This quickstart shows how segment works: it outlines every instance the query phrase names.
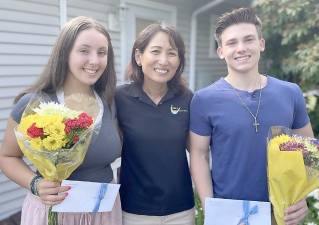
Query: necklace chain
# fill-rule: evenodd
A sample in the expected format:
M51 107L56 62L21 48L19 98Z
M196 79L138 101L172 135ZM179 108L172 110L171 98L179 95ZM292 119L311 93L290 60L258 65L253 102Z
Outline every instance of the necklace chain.
M261 86L261 78L260 80L260 86L259 84L260 90L259 95L258 104L256 112L256 114L252 114L254 113L249 109L248 105L247 105L239 94L237 90L234 88L232 88L232 89L238 97L242 106L248 111L253 118L254 120L253 125L255 128L256 134L258 131L258 126L260 126L260 123L258 123L258 120L257 120L259 112L261 100L262 91Z

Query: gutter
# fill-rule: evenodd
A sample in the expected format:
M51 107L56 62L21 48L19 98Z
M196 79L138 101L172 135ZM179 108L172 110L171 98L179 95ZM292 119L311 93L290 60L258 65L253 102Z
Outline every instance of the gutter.
M189 82L189 86L192 91L194 91L195 87L195 82L196 74L195 76L196 68L196 56L197 30L197 17L199 14L204 12L225 1L226 0L215 0L197 9L192 13L191 20L191 27L190 46L190 69Z
M128 61L130 60L125 58L127 46L126 45L126 39L127 35L126 26L125 20L128 8L126 2L122 0L121 0L119 8L120 12L119 11L120 29L120 66L121 70L120 72L121 76L116 79L121 82L121 85L125 80L125 69Z

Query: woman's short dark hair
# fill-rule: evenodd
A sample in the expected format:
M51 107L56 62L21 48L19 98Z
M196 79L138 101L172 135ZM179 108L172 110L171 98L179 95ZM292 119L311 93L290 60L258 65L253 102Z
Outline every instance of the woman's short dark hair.
M107 48L107 65L105 70L102 74L98 81L94 84L94 88L98 94L102 97L102 99L107 101L110 106L112 102L116 85L116 75L114 65L114 54L110 36L109 34L103 25L97 21L88 17L80 16L72 19L65 24L62 29L54 45L48 61L38 81L29 88L24 91L15 98L15 102L19 100L25 93L43 91L47 93L55 93L58 89L62 88L65 80L69 71L69 56L77 37L83 30L94 29L101 33L106 37L108 45Z
M221 46L222 42L221 41L221 36L225 29L235 24L244 23L252 24L256 27L259 38L263 37L262 36L262 25L261 21L252 8L239 8L233 10L229 12L224 13L221 17L218 18L216 26L215 34L215 38L219 46Z
M156 24L156 23L147 26L144 30L140 32L133 45L131 57L131 61L126 71L126 77L132 81L138 84L142 84L144 80L144 75L141 66L137 65L135 58L136 51L143 53L145 49L148 45L154 36L159 32L163 32L167 34L169 38L170 44L173 48L177 50L180 61L180 63L173 78L167 83L170 88L176 88L180 91L184 91L186 87L186 83L182 77L185 65L185 47L184 42L180 34L176 30L173 26L169 26L164 24Z

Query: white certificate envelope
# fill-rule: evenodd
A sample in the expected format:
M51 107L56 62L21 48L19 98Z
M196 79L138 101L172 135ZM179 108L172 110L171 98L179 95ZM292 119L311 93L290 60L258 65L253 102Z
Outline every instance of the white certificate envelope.
M68 196L60 204L53 206L52 211L59 212L107 212L112 211L112 209L119 191L120 185L118 184L90 182L79 181L63 180L61 186L71 186L71 188L68 192Z
M250 225L271 225L271 210L269 202L252 201L238 200L229 199L211 198L205 198L205 225L238 225L242 223L247 225L247 219L249 224Z

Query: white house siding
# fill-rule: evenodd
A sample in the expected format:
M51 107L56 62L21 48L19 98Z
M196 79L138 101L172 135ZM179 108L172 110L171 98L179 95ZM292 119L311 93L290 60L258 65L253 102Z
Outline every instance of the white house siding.
M177 10L177 24L176 26L178 31L179 31L183 38L185 44L186 52L186 63L184 71L184 76L187 80L189 76L189 66L190 54L189 56L190 48L190 23L192 8L190 4L178 4L177 6L176 4Z
M109 29L108 18L109 14L115 15L117 20L119 20L118 16L119 12L119 0L89 0L91 1L83 0L67 0L67 9L68 19L78 16L82 15L83 16L88 16L96 19L104 25L107 29L110 34L113 47L115 56L115 67L118 78L122 72L120 66L120 29Z
M216 56L212 58L209 57L209 53L210 49L209 47L210 43L210 36L211 28L210 30L211 25L210 14L206 13L198 17L197 26L198 29L197 34L197 45L196 68L196 83L195 85L196 89L206 86L213 82L226 73L226 68L225 63Z
M2 142L7 119L12 108L12 103L15 96L22 90L33 82L38 76L47 60L50 53L51 47L57 36L59 29L59 0L42 1L42 0L35 1L17 0L1 0L0 9L0 143ZM20 210L22 201L25 194L25 190L18 187L15 183L11 182L0 172L0 220Z

